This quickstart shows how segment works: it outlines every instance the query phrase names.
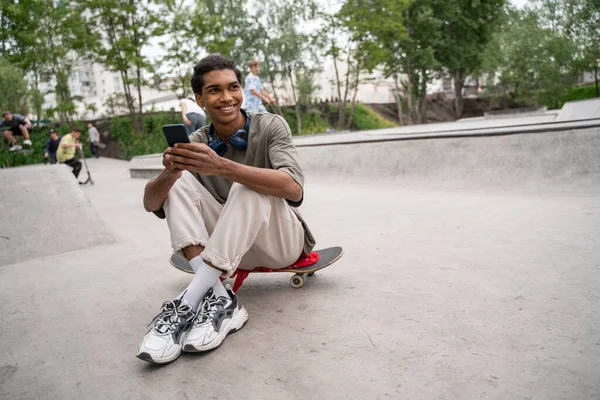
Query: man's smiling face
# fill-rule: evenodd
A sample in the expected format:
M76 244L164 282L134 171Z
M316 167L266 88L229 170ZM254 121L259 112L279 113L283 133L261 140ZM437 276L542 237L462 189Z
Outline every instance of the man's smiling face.
M234 71L230 69L214 70L203 75L203 80L202 95L196 93L196 100L201 107L205 107L213 122L218 122L222 124L228 124L234 121L238 116L243 100L243 91Z

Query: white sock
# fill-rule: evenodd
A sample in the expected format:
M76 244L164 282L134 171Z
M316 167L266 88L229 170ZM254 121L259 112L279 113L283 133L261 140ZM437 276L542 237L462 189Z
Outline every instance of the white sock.
M220 279L218 279L212 288L214 293L215 293L216 298L223 297L225 297L231 299L231 298L227 290ZM194 261L191 265L193 271L196 272L199 267L205 264L201 258L197 257L200 260L193 259Z
M219 278L212 288L216 298L223 297L227 297L225 298L232 299L227 291L227 290Z
M218 282L222 272L205 264L201 257L197 256L190 260L190 264L195 272L194 277L190 283L178 297L187 302L192 308L195 311L202 300L210 288L212 287Z

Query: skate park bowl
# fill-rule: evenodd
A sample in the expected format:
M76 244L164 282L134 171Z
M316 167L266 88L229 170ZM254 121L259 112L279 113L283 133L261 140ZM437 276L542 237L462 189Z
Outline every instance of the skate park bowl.
M561 111L499 119L489 118L372 131L293 137L306 177L304 202L300 209L317 240L317 248L342 246L346 252L338 262L308 279L300 290L291 287L286 274L257 274L246 279L237 297L249 313L248 324L217 349L203 354L185 354L172 364L156 368L134 357L147 326L165 300L176 298L192 277L168 265L172 250L166 222L143 210L142 198L147 178L161 172L160 154L126 160L88 159L95 186L78 186L69 170L38 166L2 170L2 236L14 235L19 242L3 248L0 269L0 298L3 326L0 335L0 398L31 399L161 399L165 398L282 399L565 399L600 399L600 136L600 114L555 122ZM39 226L44 221L61 229L50 233ZM78 242L78 248L64 247L57 241ZM57 180L57 188L49 187L48 180Z

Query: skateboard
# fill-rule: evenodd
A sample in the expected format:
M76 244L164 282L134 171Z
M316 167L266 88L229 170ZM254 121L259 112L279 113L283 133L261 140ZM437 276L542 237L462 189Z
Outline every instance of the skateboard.
M304 276L312 276L317 271L327 267L337 261L343 255L344 251L341 247L331 247L312 252L307 256L303 256L291 266L279 269L275 269L264 267L257 267L251 270L244 270L238 269L232 277L236 277L233 288L233 292L236 292L248 275L252 273L292 273L290 280L291 287L298 288L303 286L305 280ZM170 259L170 263L176 268L182 271L193 274L193 271L187 259L173 253Z

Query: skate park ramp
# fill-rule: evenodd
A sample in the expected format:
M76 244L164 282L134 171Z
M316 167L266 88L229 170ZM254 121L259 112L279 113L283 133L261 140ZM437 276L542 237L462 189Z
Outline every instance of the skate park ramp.
M557 122L563 121L586 120L584 119L600 118L600 98L595 99L590 99L575 101L571 101L564 104L556 118Z
M1 170L0 175L0 211L2 218L0 228L0 265L12 264L35 258L62 253L89 247L114 242L113 238L85 195L68 167L61 165L44 166L38 165Z
M443 188L502 188L511 190L520 189L548 189L587 183L600 184L600 128L584 129L521 135L466 137L363 143L359 145L348 144L298 148L304 169L309 174L326 174L343 177L353 176L376 180L391 178L404 184L426 187Z

